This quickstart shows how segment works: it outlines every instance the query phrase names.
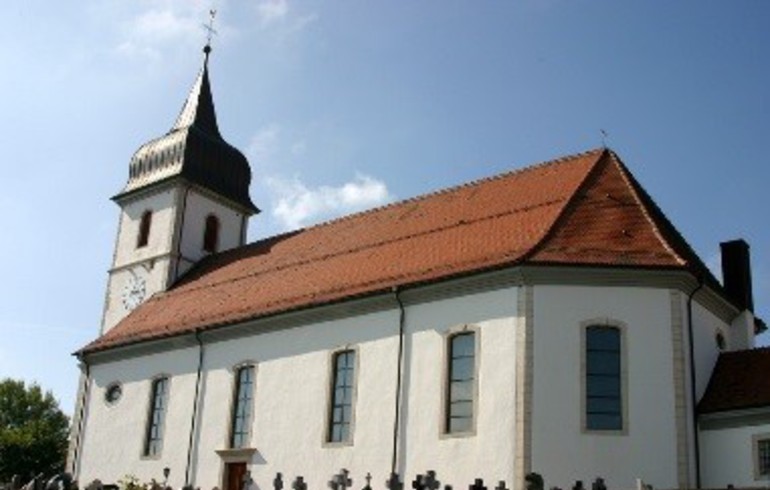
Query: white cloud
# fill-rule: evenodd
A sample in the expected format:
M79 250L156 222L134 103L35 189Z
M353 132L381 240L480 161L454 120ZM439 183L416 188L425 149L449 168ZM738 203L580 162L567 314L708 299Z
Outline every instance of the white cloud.
M247 150L249 157L261 162L271 160L278 150L279 138L281 131L281 126L275 123L271 123L258 130L250 140Z
M180 38L194 33L200 35L200 19L194 18L190 15L190 12L177 12L169 8L162 10L154 9L143 13L133 20L133 33L138 36L146 39L160 41L166 41Z
M290 7L288 0L262 0L256 5L256 10L259 24L262 28L277 27L279 32L279 39L285 41L288 36L303 30L318 19L318 15L314 13L299 14L294 9Z
M206 38L205 26L209 19L210 2L199 0L167 0L141 3L143 9L137 10L123 22L123 35L114 51L119 54L131 57L142 57L157 61L162 58L162 52L172 47L181 45L185 46L202 45ZM223 24L222 19L216 18L215 28L218 33L229 32L231 28Z
M262 0L257 6L257 11L260 22L264 25L273 23L285 18L288 14L289 10L288 0Z
M289 230L305 226L309 224L377 206L393 200L393 196L389 192L385 183L377 179L358 173L354 179L336 187L324 186L311 189L298 178L288 180L277 177L270 177L266 179L267 186L273 195L273 215L283 228Z

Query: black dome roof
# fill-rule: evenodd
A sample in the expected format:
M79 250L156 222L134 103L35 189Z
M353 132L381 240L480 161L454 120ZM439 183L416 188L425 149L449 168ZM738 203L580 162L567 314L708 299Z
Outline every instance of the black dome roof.
M208 51L206 55L204 64L174 125L168 133L141 146L132 157L129 168L129 178L127 184L113 200L120 200L142 189L176 178L180 178L207 189L241 206L251 213L260 212L251 200L249 193L251 170L246 157L222 138L218 128L208 73Z

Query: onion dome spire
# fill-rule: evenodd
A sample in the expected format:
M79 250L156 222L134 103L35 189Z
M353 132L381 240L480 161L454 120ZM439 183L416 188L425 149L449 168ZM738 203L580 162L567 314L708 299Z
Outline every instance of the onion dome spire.
M204 60L202 68L174 124L168 133L141 146L132 157L129 168L129 178L125 188L112 200L120 201L138 191L173 181L180 180L206 189L236 204L249 214L259 213L248 194L251 180L251 169L245 156L223 139L219 131L209 78L208 65L211 48L208 42L203 50Z

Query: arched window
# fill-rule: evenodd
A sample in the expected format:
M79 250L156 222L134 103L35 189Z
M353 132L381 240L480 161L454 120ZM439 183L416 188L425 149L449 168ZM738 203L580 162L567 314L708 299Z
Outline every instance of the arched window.
M597 325L591 325L586 328L585 337L585 429L591 431L622 430L624 426L623 413L622 347L621 330L613 326Z
M250 365L246 365L239 368L236 372L234 402L232 407L230 448L240 448L247 447L249 443L250 429L254 387L254 366Z
M151 395L150 404L148 408L148 417L146 429L144 448L144 456L156 456L160 454L162 446L163 432L165 415L167 404L168 378L164 376L154 379L151 386Z
M137 239L137 248L145 247L148 243L151 226L152 218L152 211L146 210L142 215L140 223L139 232Z
M213 253L217 251L218 245L218 239L220 224L218 219L215 215L210 215L206 218L203 242L203 248L205 252Z
M474 429L474 411L477 373L476 372L476 338L474 331L463 331L448 337L448 353L446 379L446 392L444 434L471 433Z
M331 397L329 405L327 443L343 443L351 441L351 432L353 420L353 400L355 385L355 360L356 352L352 350L345 350L334 353L332 364L332 384L330 392Z

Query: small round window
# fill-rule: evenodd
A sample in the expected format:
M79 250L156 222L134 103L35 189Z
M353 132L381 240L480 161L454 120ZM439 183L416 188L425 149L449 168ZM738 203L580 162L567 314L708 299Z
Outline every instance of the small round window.
M717 346L720 351L724 350L726 347L726 340L724 335L721 331L717 331L716 335L715 336L715 341Z
M109 385L105 393L105 401L110 404L114 404L121 398L122 392L122 386L118 383L114 383Z

